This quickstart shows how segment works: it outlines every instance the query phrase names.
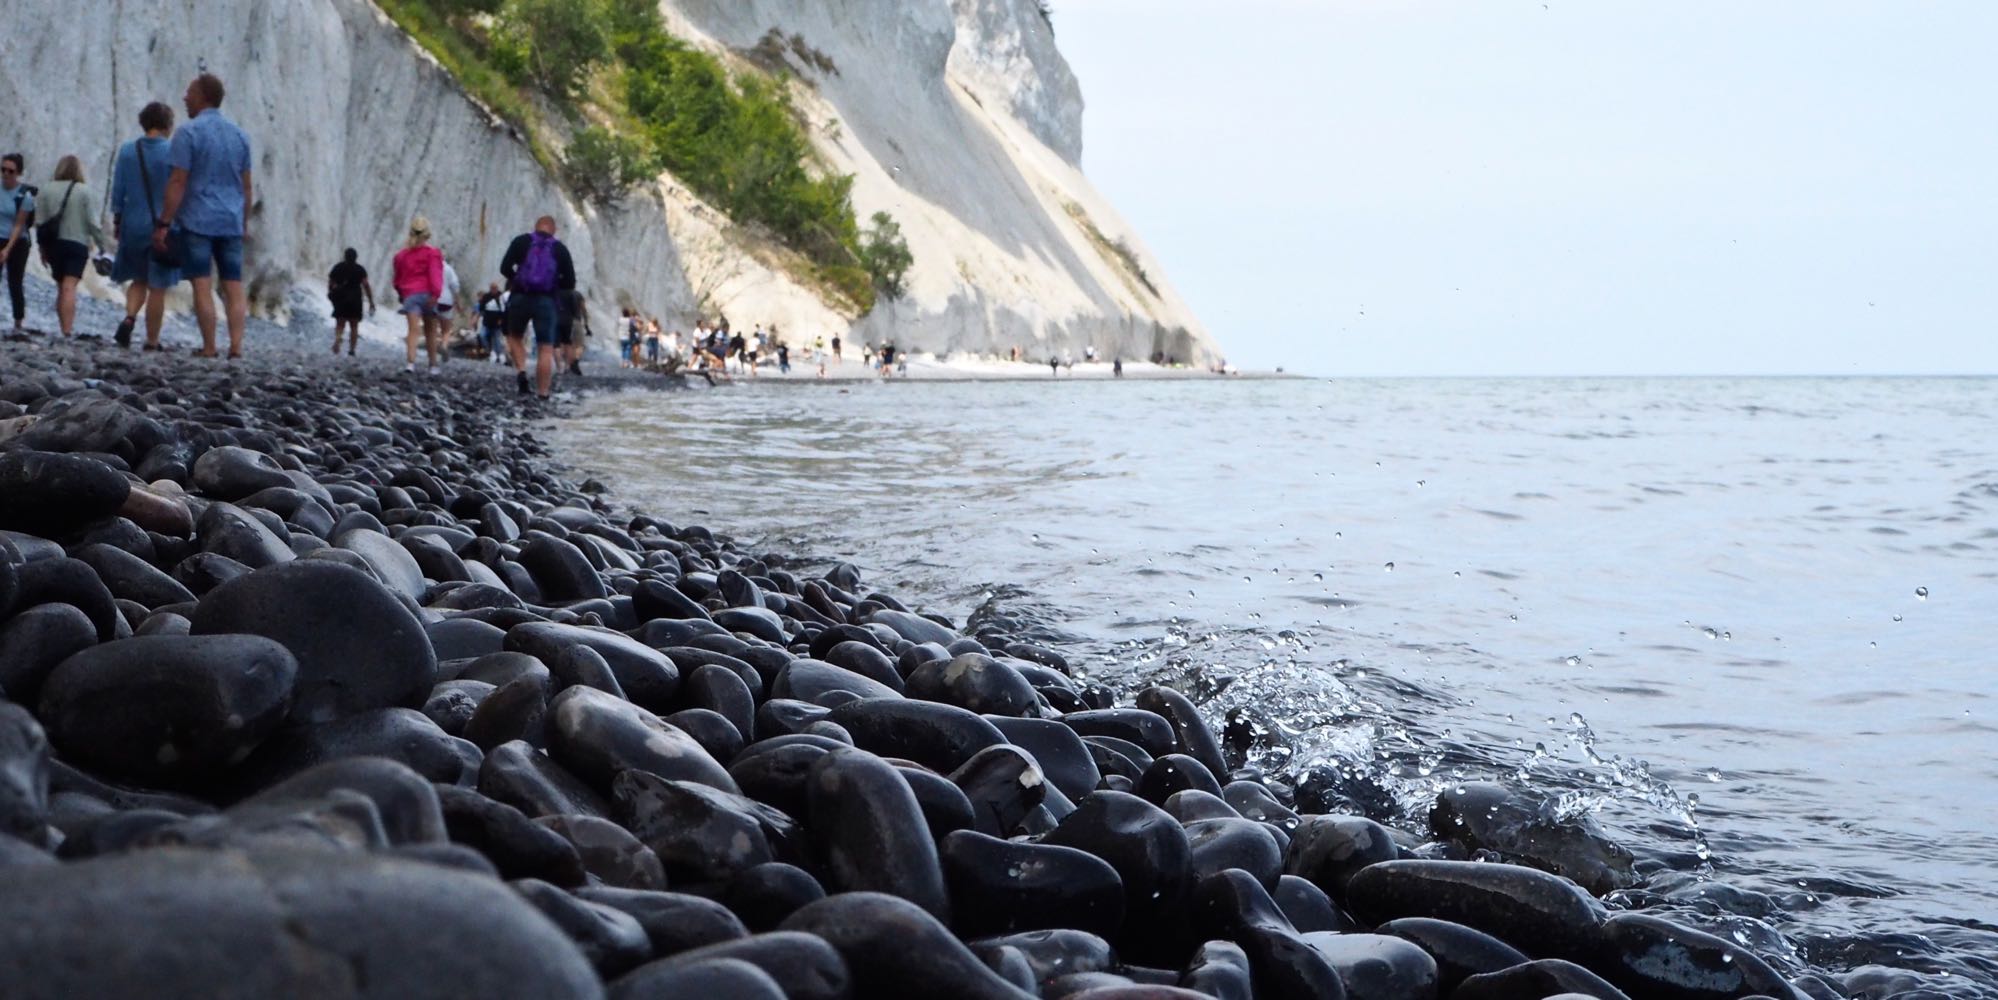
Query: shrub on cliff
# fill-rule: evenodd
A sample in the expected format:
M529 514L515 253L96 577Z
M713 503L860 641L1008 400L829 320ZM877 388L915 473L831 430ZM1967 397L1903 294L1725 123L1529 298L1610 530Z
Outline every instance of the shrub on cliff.
M580 130L569 143L563 162L564 180L576 194L606 207L615 207L640 183L654 174L641 144L602 127L593 125Z
M906 293L905 276L913 261L913 256L901 234L901 226L886 212L877 212L872 216L871 225L860 245L859 256L875 288L889 299L898 299Z
M491 59L516 82L534 84L561 101L573 100L594 68L609 55L609 40L602 29L600 0L506 0L499 12Z

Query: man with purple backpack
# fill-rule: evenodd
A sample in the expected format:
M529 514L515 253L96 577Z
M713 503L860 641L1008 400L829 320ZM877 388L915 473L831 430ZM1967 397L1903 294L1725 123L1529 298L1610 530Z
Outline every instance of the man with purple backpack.
M513 239L502 259L499 271L507 281L509 294L505 325L508 350L516 369L519 392L527 393L525 332L531 322L537 349L535 388L540 399L547 400L552 382L557 323L557 294L576 288L575 268L569 251L555 236L556 221L545 215L537 220L533 231Z

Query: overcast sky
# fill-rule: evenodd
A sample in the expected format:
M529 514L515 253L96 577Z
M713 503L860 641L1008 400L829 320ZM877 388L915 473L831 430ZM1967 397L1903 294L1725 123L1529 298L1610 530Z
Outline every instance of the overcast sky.
M1085 169L1154 251L1234 364L1326 374L1998 373L1998 0L1459 0L1052 0L1057 37L1086 94Z

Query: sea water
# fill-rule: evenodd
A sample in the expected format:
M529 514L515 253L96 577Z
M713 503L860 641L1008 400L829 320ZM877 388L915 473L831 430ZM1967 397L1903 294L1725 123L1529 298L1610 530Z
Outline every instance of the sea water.
M1257 762L1275 772L1344 774L1383 791L1416 830L1438 789L1471 778L1528 785L1593 818L1664 873L1624 905L1651 905L1749 944L1793 971L1879 965L1916 970L1953 995L1998 995L1998 379L1672 379L1072 381L766 385L598 396L549 432L565 462L609 481L619 502L786 552L855 562L872 585L956 619L1005 613L1066 653L1082 675L1125 689L1169 681L1201 699L1214 720L1256 721L1277 738Z

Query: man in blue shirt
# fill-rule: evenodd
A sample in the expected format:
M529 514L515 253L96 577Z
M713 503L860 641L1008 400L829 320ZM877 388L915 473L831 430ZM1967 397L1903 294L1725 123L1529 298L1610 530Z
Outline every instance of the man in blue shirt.
M250 143L246 134L220 111L226 91L218 77L204 73L189 83L184 99L189 121L173 136L168 154L172 172L153 240L164 251L171 241L179 246L182 273L192 284L197 322L203 337L205 358L216 356L216 321L212 269L219 274L226 303L231 359L241 357L248 304L243 279L244 234L253 196Z

